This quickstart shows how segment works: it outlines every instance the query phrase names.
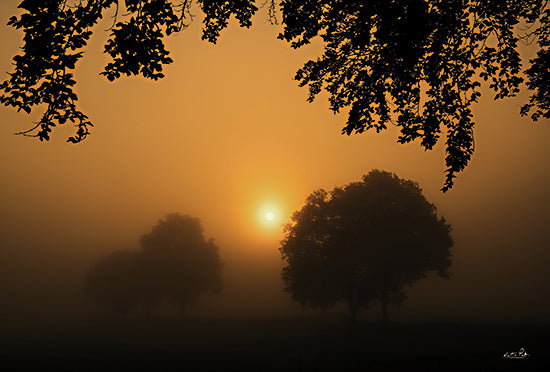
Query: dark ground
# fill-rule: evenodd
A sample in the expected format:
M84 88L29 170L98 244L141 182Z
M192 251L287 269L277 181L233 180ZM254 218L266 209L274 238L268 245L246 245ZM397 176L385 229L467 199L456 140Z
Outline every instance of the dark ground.
M39 371L309 371L550 371L550 325L497 324L399 323L384 327L375 323L360 323L352 331L345 322L297 319L245 320L122 320L71 322L43 324L5 324L0 335L0 369L6 371L32 370ZM501 358L505 352L518 351L522 346L531 357L521 360L508 360Z

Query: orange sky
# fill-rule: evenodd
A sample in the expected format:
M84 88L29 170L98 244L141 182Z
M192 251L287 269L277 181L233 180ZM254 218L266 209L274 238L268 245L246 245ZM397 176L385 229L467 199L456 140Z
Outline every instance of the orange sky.
M79 146L64 142L73 130L69 127L57 128L48 144L12 134L28 128L41 111L28 116L0 107L0 163L1 185L0 264L9 277L33 294L32 278L63 282L70 275L78 278L78 270L58 276L57 263L78 261L82 267L108 250L137 244L139 235L149 230L158 219L173 210L201 218L209 236L216 238L226 267L227 311L236 311L238 301L255 296L255 312L290 308L286 294L280 294L278 241L281 237L280 225L267 226L258 215L265 204L275 204L284 223L314 189L335 187L356 180L373 168L396 172L401 177L417 180L429 198L453 226L455 237L453 279L419 285L417 298L410 292L409 309L444 313L462 305L462 313L495 308L510 299L507 291L511 286L526 289L516 295L520 305L502 310L502 317L549 313L549 296L543 297L544 307L528 305L541 300L539 290L546 288L550 282L546 269L550 263L547 235L550 177L548 137L550 128L546 120L534 124L518 115L519 107L526 97L497 103L487 94L476 108L476 150L470 166L460 175L453 190L444 195L439 191L445 178L442 143L432 152L424 152L417 144L397 145L395 127L381 134L371 133L348 137L340 135L346 114L332 115L323 94L312 104L306 102L307 92L293 80L294 72L309 58L314 58L322 50L318 44L296 51L276 38L278 28L269 24L265 12L260 11L251 30L238 29L235 24L223 33L216 46L200 40L200 19L167 43L175 62L165 70L166 78L154 83L141 78L123 78L112 84L99 75L107 59L102 53L110 21L108 17L98 28L77 69L79 106L94 122L93 135ZM21 33L0 25L0 71L11 71L10 61L21 43ZM0 3L0 24L4 26L20 1L11 0ZM416 301L430 297L425 293L437 293L437 300ZM4 284L9 293L16 293L15 287Z

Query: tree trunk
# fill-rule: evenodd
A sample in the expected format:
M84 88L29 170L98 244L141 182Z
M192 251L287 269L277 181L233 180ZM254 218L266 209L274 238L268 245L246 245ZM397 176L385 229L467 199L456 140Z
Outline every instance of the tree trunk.
M356 324L357 318L357 313L359 308L356 303L355 303L351 300L348 301L349 313L349 320L351 325L353 326Z
M388 305L387 296L383 296L383 297L381 300L382 318L382 323L383 325L387 325L389 321L388 314Z
M149 320L151 319L151 310L152 306L153 305L145 303L147 304L144 304L144 308L145 314L146 319Z

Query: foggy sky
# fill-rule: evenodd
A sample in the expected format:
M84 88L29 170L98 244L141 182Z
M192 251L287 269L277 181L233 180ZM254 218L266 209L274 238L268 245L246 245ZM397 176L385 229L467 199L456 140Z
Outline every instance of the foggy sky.
M201 19L167 42L175 62L166 68L165 78L155 83L139 77L122 78L112 84L99 75L108 59L102 53L111 20L107 16L97 28L77 68L78 105L94 124L91 136L76 146L65 142L74 130L69 126L55 128L50 143L12 134L28 128L42 113L40 106L30 115L18 114L10 108L0 107L0 219L0 287L4 312L39 315L82 306L81 283L84 270L105 253L122 248L138 248L138 238L170 211L200 217L208 236L216 239L224 266L224 290L220 296L203 297L193 308L195 316L278 315L301 311L282 290L278 244L282 236L281 226L293 211L300 208L306 196L317 188L329 189L357 180L374 168L395 172L401 177L418 181L428 198L453 227L454 248L451 280L429 278L408 291L408 303L391 317L499 319L549 319L550 258L548 236L550 196L549 138L550 130L547 119L534 123L519 116L519 105L527 100L524 94L515 99L495 102L488 91L475 108L475 153L469 167L460 174L453 189L445 195L439 191L444 181L444 157L443 142L427 153L416 144L397 145L397 129L348 137L340 134L347 113L332 115L324 93L313 104L306 101L308 92L292 79L298 67L321 52L320 43L296 51L276 38L279 29L268 22L265 11L258 12L251 30L241 29L233 22L215 46L200 40ZM22 34L5 25L20 1L11 0L0 3L0 68L4 80L22 41ZM279 206L281 219L273 227L263 224L257 213L267 202Z

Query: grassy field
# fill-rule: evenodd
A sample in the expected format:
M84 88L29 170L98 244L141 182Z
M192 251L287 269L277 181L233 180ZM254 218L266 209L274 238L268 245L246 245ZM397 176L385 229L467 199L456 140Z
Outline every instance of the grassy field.
M126 320L54 322L43 324L5 324L0 337L2 365L10 367L2 370L65 371L389 371L529 371L550 370L550 327L533 324L500 324L399 323L384 327L375 323L360 323L352 329L344 322L303 319L195 320ZM505 352L518 351L522 346L531 357L521 360L508 360L501 358Z

